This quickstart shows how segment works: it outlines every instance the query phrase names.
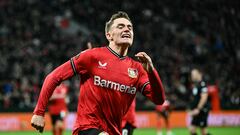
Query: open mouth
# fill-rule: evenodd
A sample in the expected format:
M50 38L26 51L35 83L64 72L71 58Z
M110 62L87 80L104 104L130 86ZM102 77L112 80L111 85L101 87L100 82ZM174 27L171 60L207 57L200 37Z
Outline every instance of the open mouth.
M129 34L124 34L120 37L125 38L131 38L131 35Z

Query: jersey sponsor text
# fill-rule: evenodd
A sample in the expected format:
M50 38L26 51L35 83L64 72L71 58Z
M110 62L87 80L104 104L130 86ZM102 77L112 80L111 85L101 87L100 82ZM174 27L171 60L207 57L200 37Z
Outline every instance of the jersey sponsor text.
M136 92L136 87L129 86L115 82L103 79L102 80L100 76L96 76L95 74L94 79L94 85L103 87L115 90L122 92L131 94L135 94Z

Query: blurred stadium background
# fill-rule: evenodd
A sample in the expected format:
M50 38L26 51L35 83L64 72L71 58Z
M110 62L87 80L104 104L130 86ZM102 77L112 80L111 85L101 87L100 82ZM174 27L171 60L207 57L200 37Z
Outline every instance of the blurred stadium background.
M0 95L0 135L5 134L34 134L29 126L30 117L37 100L44 77L56 67L86 48L87 42L91 42L96 46L103 46L107 44L104 34L104 29L105 23L113 13L119 10L127 11L133 22L135 35L134 45L132 46L130 56L133 56L135 53L143 50L150 54L163 80L167 96L174 108L172 115L171 122L174 129L173 132L180 135L188 134L187 130L187 126L189 119L185 111L188 105L190 89L189 74L191 67L198 66L202 68L205 74L205 79L213 90L212 98L213 110L210 116L209 121L212 133L216 135L221 135L225 134L240 135L240 37L240 1L236 0L227 1L225 0L176 0L172 1L166 0L152 0L148 2L140 0L131 1L127 0L118 1L74 0L0 0ZM156 115L154 111L154 105L141 95L137 95L137 108L138 113L137 120L139 128L135 133L137 135L148 135L155 134ZM68 129L71 130L76 109L79 85L77 78L70 79L69 106L70 113L68 120ZM50 129L50 123L46 130ZM70 134L69 130L66 134Z

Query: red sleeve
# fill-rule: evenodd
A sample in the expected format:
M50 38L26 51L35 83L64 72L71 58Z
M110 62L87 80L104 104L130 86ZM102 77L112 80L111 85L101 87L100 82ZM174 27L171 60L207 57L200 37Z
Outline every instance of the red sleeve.
M158 105L155 107L156 111L161 112L163 109L162 105Z
M160 78L155 68L153 71L154 72L148 73L142 68L141 69L142 74L141 72L139 83L140 83L140 92L149 99L156 104L163 104L163 103L165 99L165 95L164 90L161 79Z
M86 72L87 72L87 66L88 68L90 67L89 64L91 62L90 57L90 51L83 51L78 55L72 58L71 59L71 60L65 63L58 67L53 71L46 77L42 87L38 101L34 111L34 114L41 115L43 116L50 97L57 86L63 81L70 78L71 77L75 74L82 74Z
M58 67L53 71L49 74L47 76L44 81L40 94L37 104L34 110L34 114L40 115L44 116L45 110L48 103L49 99L53 93L53 92L58 85L63 81L73 76L74 74L72 67L69 60L67 62Z
M92 65L91 67L92 58L91 55L94 49L90 49L86 50L82 52L76 56L72 58L71 58L70 62L71 60L71 65L75 74L83 74L87 72L91 69Z

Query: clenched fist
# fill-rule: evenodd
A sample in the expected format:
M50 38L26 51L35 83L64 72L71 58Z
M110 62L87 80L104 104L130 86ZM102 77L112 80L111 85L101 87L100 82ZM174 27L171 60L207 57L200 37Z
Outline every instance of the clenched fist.
M39 115L33 115L31 121L31 126L33 127L41 133L42 133L44 129L45 123L44 117Z

